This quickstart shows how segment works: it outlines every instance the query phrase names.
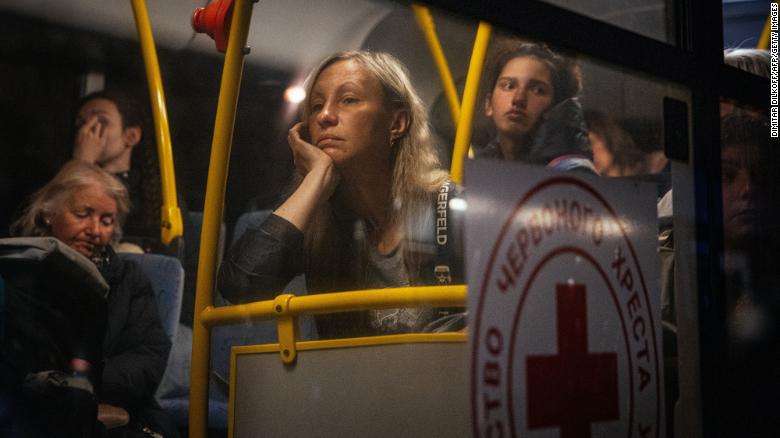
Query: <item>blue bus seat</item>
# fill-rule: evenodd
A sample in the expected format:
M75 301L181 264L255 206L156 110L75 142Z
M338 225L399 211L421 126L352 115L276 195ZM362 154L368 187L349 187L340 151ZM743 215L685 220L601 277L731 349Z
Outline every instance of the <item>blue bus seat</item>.
M179 322L182 301L184 278L184 270L179 260L175 257L157 254L118 253L118 256L122 259L136 262L151 281L157 300L158 311L163 328L169 339L173 342Z
M182 304L182 308L180 321L185 324L191 326L193 320L194 302L200 247L201 235L203 219L203 213L198 211L189 211L184 226L184 231L183 235L185 243L183 265L185 274L184 283L184 294ZM226 236L226 227L224 223L220 227L220 232L216 257L217 266L220 262L224 253Z

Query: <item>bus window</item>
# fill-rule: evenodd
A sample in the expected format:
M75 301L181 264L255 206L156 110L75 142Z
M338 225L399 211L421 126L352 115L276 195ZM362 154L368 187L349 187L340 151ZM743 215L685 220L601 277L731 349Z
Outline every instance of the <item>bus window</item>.
M728 106L721 105L721 165L724 257L723 261L724 293L718 310L724 314L721 330L725 334L724 359L720 369L726 378L719 389L723 395L723 410L746 421L732 427L726 434L757 434L769 426L763 422L773 416L763 407L777 404L777 379L773 377L779 363L777 347L779 326L777 290L778 274L767 254L776 254L779 248L780 234L774 219L778 213L776 198L779 189L776 175L779 159L776 146L770 135L770 125L766 113L730 101Z
M676 423L679 437L696 428L687 414L697 401L692 391L698 378L698 332L695 325L697 296L694 249L693 172L689 160L690 143L688 134L690 94L686 88L556 48L542 42L500 33L494 36L483 75L480 105L472 142L477 160L495 159L516 161L556 170L597 174L608 183L625 184L627 180L655 183L656 196L647 201L657 215L658 227L642 231L659 244L659 271L652 273L656 285L653 298L659 306L663 344L667 436L673 436ZM675 418L675 405L682 414ZM629 204L618 208L633 208Z
M674 25L675 15L675 9L672 3L662 0L630 0L619 2L612 2L600 1L596 2L584 0L571 1L561 0L543 0L547 2L622 28L663 42L674 43L676 38Z
M659 198L671 187L670 163L664 152L664 98L687 101L686 93L681 88L562 51L540 42L499 34L493 39L483 75L482 85L472 141L478 157L503 158L551 167L561 166L560 157L574 154L587 159L582 165L605 177L636 177L658 181Z
M769 37L768 30L764 28L770 24L770 8L772 2L752 0L745 1L731 0L722 0L723 14L723 49L743 49L754 48L769 49Z

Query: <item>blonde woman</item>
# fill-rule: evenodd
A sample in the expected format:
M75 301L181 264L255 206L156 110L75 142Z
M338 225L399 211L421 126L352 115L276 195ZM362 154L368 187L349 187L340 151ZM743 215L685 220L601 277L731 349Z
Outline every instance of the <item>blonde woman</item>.
M310 74L306 86L307 96L302 109L302 122L290 129L288 138L300 182L294 191L260 227L248 231L230 250L221 269L218 281L220 291L231 301L238 302L270 298L279 293L290 278L301 272L306 273L308 290L313 293L436 283L433 267L445 258L456 275L460 269L459 250L451 244L445 252L436 246L436 202L440 191L448 193L452 190L448 174L441 169L435 149L431 142L425 109L401 63L389 54L356 51L336 53L326 58ZM437 317L439 312L420 312L409 310L391 310L317 319L319 334L327 338L367 333L405 332L419 328ZM443 240L457 241L456 233L448 231Z

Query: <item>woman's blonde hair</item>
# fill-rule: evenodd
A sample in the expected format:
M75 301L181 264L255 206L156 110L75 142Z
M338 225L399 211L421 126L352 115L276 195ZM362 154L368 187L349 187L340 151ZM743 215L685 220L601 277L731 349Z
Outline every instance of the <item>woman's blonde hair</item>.
M11 225L11 234L18 236L51 236L51 228L44 218L60 213L69 199L80 189L93 185L99 186L110 196L115 200L117 207L117 215L114 225L111 241L115 243L121 239L122 233L122 225L130 207L127 189L119 180L99 167L83 161L74 160L65 164L50 182L33 194L21 217Z
M392 211L400 221L407 236L421 233L415 228L421 222L419 216L432 201L436 192L449 178L447 172L442 170L437 151L432 142L426 108L412 84L407 70L399 60L388 53L364 51L345 51L335 53L323 59L310 73L305 84L307 98L302 108L302 120L307 124L310 114L310 97L317 79L324 70L341 61L354 61L379 80L383 90L386 104L389 110L406 110L409 116L408 128L391 147L391 162L393 166L392 179L390 183L393 207ZM317 214L313 224L306 233L306 251L314 265L321 266L321 257L326 256L334 235L333 230L335 218L341 212L333 211L332 202L328 202ZM334 233L351 240L352 236Z

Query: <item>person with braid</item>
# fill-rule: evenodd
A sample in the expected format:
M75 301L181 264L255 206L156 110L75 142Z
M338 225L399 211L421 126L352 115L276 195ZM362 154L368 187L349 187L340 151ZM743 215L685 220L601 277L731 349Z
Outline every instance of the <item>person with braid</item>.
M75 122L76 128L73 149L73 158L97 165L122 181L128 190L132 207L125 225L125 242L137 245L145 252L160 252L160 216L162 200L159 171L159 167L153 142L147 132L147 115L137 101L119 92L110 89L89 94L81 100ZM132 250L132 245L124 249Z

